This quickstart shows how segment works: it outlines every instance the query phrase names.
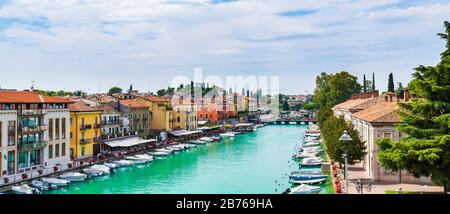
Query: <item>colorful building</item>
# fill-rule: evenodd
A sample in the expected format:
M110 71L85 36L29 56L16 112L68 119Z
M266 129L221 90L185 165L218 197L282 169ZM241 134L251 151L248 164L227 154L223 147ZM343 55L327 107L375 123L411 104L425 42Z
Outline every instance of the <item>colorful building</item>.
M172 131L173 129L173 109L168 98L163 97L151 96L146 96L145 99L150 106L151 118L150 129L155 135L162 131Z
M96 155L100 152L101 121L101 117L102 111L94 107L89 106L81 102L77 102L69 105L70 115L70 155L73 160L80 160L90 158Z
M36 176L36 171L59 166L67 166L70 162L69 154L70 142L68 130L70 114L67 105L71 102L61 98L44 96L35 91L0 91L0 176L3 178L1 182L8 180L13 181L15 174L28 174L29 177L33 171Z
M141 138L148 139L151 133L150 126L152 118L150 109L152 104L142 98L137 98L120 100L121 112L123 116L127 117L129 122L128 125L130 132L135 133L141 137Z

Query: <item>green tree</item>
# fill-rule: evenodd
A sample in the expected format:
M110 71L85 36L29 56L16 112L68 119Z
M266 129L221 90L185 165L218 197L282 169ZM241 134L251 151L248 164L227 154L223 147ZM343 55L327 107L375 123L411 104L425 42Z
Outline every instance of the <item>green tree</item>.
M321 73L316 79L316 88L314 92L314 102L321 108L332 107L337 104L341 103L347 100L352 95L361 91L361 86L358 82L357 77L354 76L345 71L343 71L338 73L334 74Z
M398 164L402 166L416 177L423 176L431 176L433 182L439 185L443 185L446 193L450 190L450 98L450 56L444 52L440 62L435 66L418 66L412 76L413 80L408 85L407 89L417 96L407 103L400 103L401 111L398 113L402 122L396 127L399 131L407 135L398 142L392 142L382 146L379 153L379 157L384 157L380 160L382 166L388 166L392 164L388 162L398 156L403 155ZM448 33L450 25L446 22L445 26ZM441 37L446 39L448 45L450 37Z
M163 96L166 95L166 90L165 89L161 89L157 91L157 95L159 96Z
M393 74L391 73L389 74L388 85L388 92L390 92L395 93L394 84Z
M387 138L383 138L381 139L380 139L375 142L377 145L380 151L383 151L378 154L378 159L382 166L387 170L389 170L395 172L399 172L399 181L401 182L402 179L401 174L401 170L405 170L406 166L404 160L408 158L407 155L409 154L405 152L402 152L406 149L402 143L396 142L391 139Z
M318 125L322 128L324 123L329 117L333 116L333 112L331 108L321 108L318 113Z
M363 92L367 92L368 88L367 87L367 82L365 74L364 73L363 80Z
M372 92L375 92L376 91L375 80L375 73L373 73L372 80Z
M282 111L289 111L289 109L290 109L287 101L285 99L282 103Z
M331 159L340 163L344 162L342 155L347 154L348 159L348 163L351 165L358 161L362 161L367 153L365 143L360 140L359 135L357 131L353 129L353 125L349 122L347 122L341 117L329 116L323 123L321 127L323 137L327 151L327 152ZM340 141L339 139L344 132L344 131L348 131L348 133L351 137L353 141Z
M404 89L402 82L401 84L399 81L398 86L395 93L396 93L396 94L400 99L404 99L404 93L405 87Z
M443 39L446 40L446 47L447 49L440 55L444 58L448 56L450 56L450 22L446 21L444 22L445 32L446 33L439 33L438 36L439 36Z
M118 93L122 93L122 89L118 87L113 87L108 91L108 95L117 94Z

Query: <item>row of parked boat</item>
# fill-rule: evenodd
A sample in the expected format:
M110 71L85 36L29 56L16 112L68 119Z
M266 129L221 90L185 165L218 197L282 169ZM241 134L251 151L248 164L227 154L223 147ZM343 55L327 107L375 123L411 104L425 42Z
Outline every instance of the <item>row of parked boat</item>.
M300 170L292 172L289 176L289 181L294 185L300 185L295 187L287 189L285 194L317 194L321 192L322 188L319 186L314 186L314 185L323 183L327 181L328 176L324 174L320 168L322 164L323 160L320 156L324 151L320 145L321 144L320 139L321 134L316 126L311 126L305 134L301 140L301 144L299 148L298 147L293 155L294 160L299 160L300 164Z
M210 143L216 142L220 142L220 139L233 138L240 133L236 132L226 132L228 133L223 133L217 136L207 137L203 137L193 141L163 147L144 154L133 155L127 156L123 159L104 163L105 164L98 164L85 168L79 172L70 172L64 173L56 177L51 177L32 180L31 185L25 184L11 187L11 191L17 194L40 194L41 192L68 186L72 182L82 182L90 178L108 175L115 172L115 170L119 168L128 167L139 164L146 164L151 162L155 159L163 158L169 155Z

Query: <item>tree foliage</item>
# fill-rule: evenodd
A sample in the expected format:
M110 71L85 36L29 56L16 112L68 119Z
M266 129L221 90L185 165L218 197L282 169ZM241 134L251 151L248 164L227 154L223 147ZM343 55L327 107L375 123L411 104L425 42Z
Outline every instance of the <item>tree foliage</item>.
M122 93L122 89L118 87L113 87L108 91L108 95L109 95L115 94Z
M344 162L342 155L346 153L348 156L348 163L352 165L357 161L362 161L367 153L365 143L360 140L359 136L357 131L353 129L353 125L349 122L347 122L341 117L329 116L323 123L321 127L322 133L323 138L327 149L327 152L331 159L340 163ZM344 131L348 131L348 133L351 137L353 141L340 141L339 139L344 132Z
M314 102L321 108L332 107L337 104L346 101L352 95L361 91L361 86L358 82L357 77L356 77L345 71L344 71L334 74L321 73L316 79L316 88L314 92Z
M402 122L398 125L397 129L407 135L398 142L381 142L379 156L382 166L401 166L417 177L422 176L430 176L435 183L444 186L446 192L448 192L450 185L450 56L444 52L440 63L435 66L419 66L412 75L413 79L408 86L408 90L417 96L409 102L401 104L402 109L399 113ZM446 23L447 37L440 36L449 42L448 32L450 32L450 24Z

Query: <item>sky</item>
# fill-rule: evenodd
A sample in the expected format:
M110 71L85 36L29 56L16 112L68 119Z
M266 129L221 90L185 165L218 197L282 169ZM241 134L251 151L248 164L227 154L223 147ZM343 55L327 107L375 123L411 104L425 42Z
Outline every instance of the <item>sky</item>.
M446 0L241 0L36 0L0 0L0 88L29 89L33 81L38 89L71 91L80 90L92 93L103 92L116 85L126 89L132 84L134 89L146 92L166 88L177 74L193 78L193 68L203 68L203 76L216 75L220 77L241 75L266 76L279 76L281 92L287 94L313 93L316 77L321 72L333 73L346 70L361 79L365 73L369 80L375 71L377 87L381 90L387 89L388 74L393 73L395 82L408 83L413 69L419 65L436 65L446 44L435 35L444 31L443 22L450 19L450 2Z

